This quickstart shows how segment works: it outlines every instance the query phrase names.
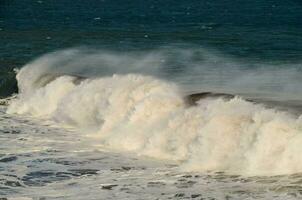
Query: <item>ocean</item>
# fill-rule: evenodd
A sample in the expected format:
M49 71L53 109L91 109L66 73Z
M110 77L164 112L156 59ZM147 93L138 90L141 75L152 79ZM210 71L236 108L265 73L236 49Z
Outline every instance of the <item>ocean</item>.
M302 132L302 11L302 4L299 0L282 1L278 0L190 1L150 1L68 0L0 0L0 195L0 199L16 200L81 199L221 199L302 199L302 160L301 156Z

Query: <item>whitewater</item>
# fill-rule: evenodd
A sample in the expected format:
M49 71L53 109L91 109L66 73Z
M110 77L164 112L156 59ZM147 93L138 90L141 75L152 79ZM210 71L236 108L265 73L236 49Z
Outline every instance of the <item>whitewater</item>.
M88 135L107 147L122 151L129 151L159 159L165 159L179 161L186 170L223 171L233 173L259 175L283 174L301 172L302 168L302 162L299 151L302 140L301 132L302 128L301 118L293 116L289 113L266 108L262 105L249 102L239 97L229 99L217 98L210 98L200 99L196 106L190 107L185 102L182 94L176 84L153 77L140 74L128 74L89 78L83 78L70 75L58 74L43 74L43 69L38 60L32 64L27 65L18 72L17 79L20 92L17 99L11 102L7 110L8 114L25 114L40 118L50 119L63 125L73 127Z
M98 199L98 194L103 195L101 199L139 199L140 195L145 199L163 198L187 198L245 199L269 198L282 199L295 199L301 195L299 183L302 179L302 159L300 155L302 140L302 119L298 111L293 112L258 98L251 100L248 95L239 95L238 80L224 85L223 92L231 93L235 96L213 95L201 97L191 104L187 100L188 95L196 92L196 82L190 90L176 81L159 75L162 66L170 59L176 59L181 53L186 59L201 52L207 55L207 60L197 61L208 67L217 64L218 56L201 50L178 50L171 56L161 49L155 52L122 54L97 50L69 49L45 55L29 63L17 71L18 88L19 92L15 98L9 100L8 105L1 108L1 125L7 136L2 136L1 141L6 143L2 149L0 162L5 163L2 176L3 194L19 199L29 199L43 195L47 198L81 199L86 194L90 194L90 199ZM273 91L278 100L291 97L298 89L292 85L283 84L289 93L285 95L263 87L266 95ZM222 92L208 82L204 85L200 85L200 92ZM267 75L261 68L258 71L241 78L243 84L250 83L255 74ZM234 63L226 59L222 62L233 67L230 74L243 74ZM286 73L294 77L296 73L294 67L286 71L278 69L273 74ZM21 189L14 194L17 185ZM120 192L111 193L118 187ZM204 89L210 84L213 88Z

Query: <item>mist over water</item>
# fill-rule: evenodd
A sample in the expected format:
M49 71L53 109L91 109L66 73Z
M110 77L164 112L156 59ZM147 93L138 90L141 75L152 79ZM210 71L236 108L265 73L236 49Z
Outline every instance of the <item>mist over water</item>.
M271 63L261 63L253 61L236 59L216 51L196 47L188 48L181 48L177 46L164 46L166 47L142 51L115 51L86 48L76 48L58 51L43 56L27 64L21 73L28 72L29 79L23 81L29 81L29 83L19 83L19 89L24 90L23 87L33 87L38 86L43 83L45 76L75 75L85 78L92 78L106 76L110 76L114 74L124 74L133 73L149 75L176 83L184 93L201 92L207 91L239 94L247 97L258 98L263 98L280 101L301 100L302 90L300 86L301 74L301 64Z

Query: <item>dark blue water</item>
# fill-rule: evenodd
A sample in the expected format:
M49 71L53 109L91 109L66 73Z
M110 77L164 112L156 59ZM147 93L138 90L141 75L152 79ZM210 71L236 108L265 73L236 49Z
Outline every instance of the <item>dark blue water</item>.
M58 1L50 0L0 0L0 96L6 96L17 90L12 69L16 67L20 67L40 55L59 49L82 46L91 46L99 48L120 51L155 49L163 46L174 45L188 47L201 47L214 50L243 61L250 62L279 63L299 63L302 59L302 3L298 0L283 1L279 0L241 0L225 1L217 0L163 1L149 0L143 1L135 0L129 1L117 0L113 1L109 0L62 0Z

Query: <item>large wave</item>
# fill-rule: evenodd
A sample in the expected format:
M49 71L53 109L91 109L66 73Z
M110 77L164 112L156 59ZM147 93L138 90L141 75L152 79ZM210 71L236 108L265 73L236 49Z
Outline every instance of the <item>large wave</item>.
M113 63L107 63L108 69L114 71L118 68L109 66L128 65L136 66L131 73L123 72L113 75L106 73L101 77L84 74L78 75L79 67L90 59L94 59L94 64L101 61L106 64L104 60L109 55L84 53L81 61L69 59L79 56L79 51L68 51L47 55L22 68L17 74L17 78L20 92L17 99L13 100L7 110L7 113L26 114L41 118L51 119L59 123L73 127L94 138L101 144L116 150L134 152L141 155L162 159L178 161L183 169L187 170L210 171L223 171L251 175L271 175L302 172L302 158L300 154L302 141L302 119L289 113L267 108L265 106L247 101L239 97L229 98L201 98L195 106L188 106L184 98L184 91L175 83L163 80L156 75L154 68L147 70L152 75L138 74L135 69L141 68L140 62L144 67L153 65L154 54L146 56L136 57L129 61L128 57L122 56Z

